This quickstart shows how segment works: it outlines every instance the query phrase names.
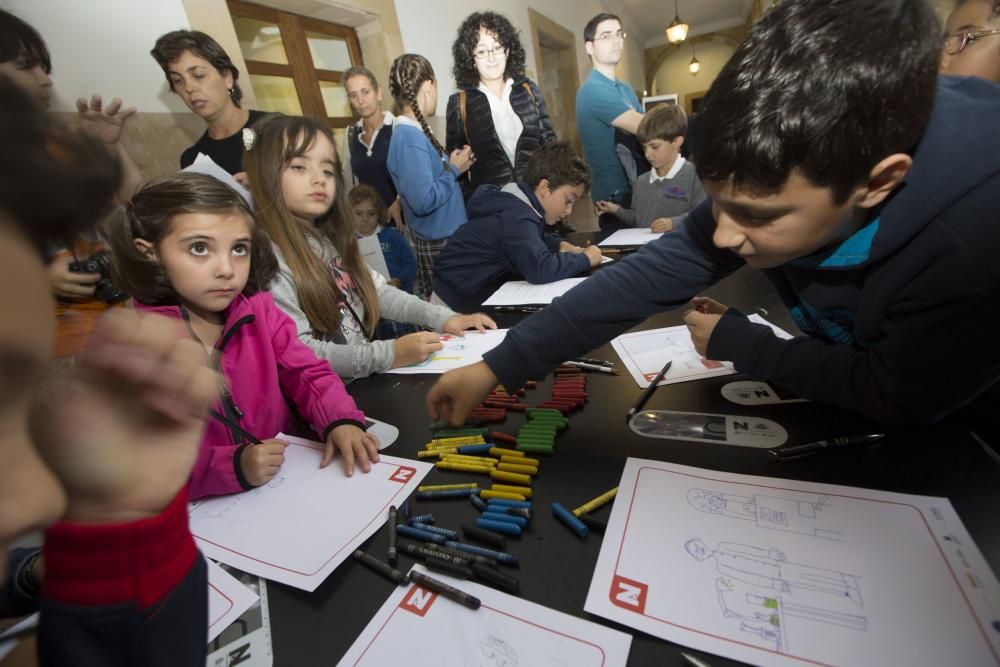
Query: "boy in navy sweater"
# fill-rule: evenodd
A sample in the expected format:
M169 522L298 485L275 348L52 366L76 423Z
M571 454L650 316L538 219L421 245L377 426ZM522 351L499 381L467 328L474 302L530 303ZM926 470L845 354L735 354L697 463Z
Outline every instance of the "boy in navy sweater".
M589 279L544 310L521 323L481 363L445 375L428 395L429 410L458 423L499 381L510 390L546 373L560 362L592 350L660 311L684 306L706 288L748 263L763 270L805 335L784 341L734 309L701 299L684 315L696 349L710 359L732 361L738 371L783 387L800 396L855 411L884 422L932 423L966 406L977 407L994 399L1000 375L1000 225L996 224L1000 194L1000 86L975 78L939 77L941 30L930 6L912 0L784 0L757 22L713 83L694 129L698 173L711 199L695 209L677 229Z
M471 198L468 207L469 221L456 231L438 257L434 266L434 293L450 307L461 312L472 312L505 281L522 277L530 283L541 284L575 276L601 263L601 252L595 245L584 249L569 243L546 231L546 226L552 226L569 217L573 206L590 185L590 170L566 141L548 143L534 153L527 166L524 182L510 183L502 188L492 185L480 186Z

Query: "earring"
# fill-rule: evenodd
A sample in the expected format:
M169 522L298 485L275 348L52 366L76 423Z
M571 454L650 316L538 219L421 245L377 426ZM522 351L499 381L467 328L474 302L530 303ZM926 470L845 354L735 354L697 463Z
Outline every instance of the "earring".
M231 98L233 97L234 93L234 89L232 88L228 88L228 93Z

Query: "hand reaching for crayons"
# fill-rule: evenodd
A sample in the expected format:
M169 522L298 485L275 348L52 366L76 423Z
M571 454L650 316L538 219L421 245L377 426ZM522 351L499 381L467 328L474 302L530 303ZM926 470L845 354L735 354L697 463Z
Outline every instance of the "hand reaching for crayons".
M691 335L692 341L697 352L704 357L707 357L708 344L715 327L728 307L712 299L705 297L695 297L690 301L693 307L685 312L684 320Z

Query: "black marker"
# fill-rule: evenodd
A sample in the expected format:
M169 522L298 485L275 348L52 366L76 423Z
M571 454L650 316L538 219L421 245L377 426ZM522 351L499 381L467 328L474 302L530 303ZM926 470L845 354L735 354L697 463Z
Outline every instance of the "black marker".
M408 577L397 570L359 549L354 552L353 556L357 560L374 571L393 581L398 585L404 585L408 583Z
M647 387L633 406L627 413L626 418L627 424L635 414L640 411L656 389L658 385L672 365L672 360L666 363L666 364Z
M233 431L252 443L258 445L263 443L261 440L241 427L238 423L215 410L213 407L209 411L213 418L227 426Z
M459 590L441 581L427 576L413 570L410 574L411 581L424 588L436 592L445 597L474 610L478 609L481 605L481 601L477 598L469 594Z
M526 313L532 313L537 312L543 308L543 306L492 306L491 309L497 312Z
M781 463L808 457L819 453L825 450L861 444L867 444L875 442L885 437L885 433L877 433L852 436L847 436L817 441L800 445L788 446L768 450L769 461L773 463Z
M388 538L389 542L388 551L388 561L395 566L397 562L396 530L397 520L397 509L395 505L389 507L388 529L389 533Z
M607 527L607 520L592 516L588 514L582 514L577 518L591 529L601 532L605 531Z
M507 591L515 594L519 594L519 581L515 578L504 573L495 568L476 563L472 563L471 568L476 576Z

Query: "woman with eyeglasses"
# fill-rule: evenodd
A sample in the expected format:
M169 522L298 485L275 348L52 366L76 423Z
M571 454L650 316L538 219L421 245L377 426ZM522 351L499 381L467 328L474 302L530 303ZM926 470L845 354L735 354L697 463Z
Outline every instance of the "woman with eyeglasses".
M459 91L449 98L446 117L446 148L448 152L469 145L475 158L467 175L460 180L466 201L480 184L491 184L501 186L523 177L529 158L538 147L556 139L539 86L524 76L525 51L519 39L517 31L507 18L494 12L471 13L461 25L452 48L454 60L453 73Z
M1000 82L1000 0L958 0L947 21L942 54L941 72L947 74L981 77L995 82Z

